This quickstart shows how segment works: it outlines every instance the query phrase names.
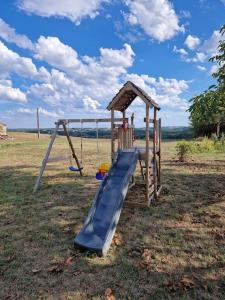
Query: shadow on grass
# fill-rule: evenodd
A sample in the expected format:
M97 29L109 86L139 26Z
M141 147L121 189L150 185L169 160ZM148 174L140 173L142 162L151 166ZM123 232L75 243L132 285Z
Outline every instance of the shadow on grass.
M105 289L111 288L117 299L222 299L224 295L224 221L222 217L223 190L225 178L218 174L192 174L178 173L168 169L163 170L163 181L166 187L160 201L149 209L127 209L123 210L114 241L106 258L101 258L90 252L83 252L73 247L73 238L80 229L87 214L98 185L92 176L76 177L76 181L67 174L59 172L48 177L43 177L41 190L33 196L32 190L35 179L31 169L25 168L6 168L0 170L1 186L1 221L0 244L2 255L0 262L1 273L0 286L0 298L5 299L93 299L104 299ZM130 202L140 196L134 186L128 195Z
M194 161L190 162L182 162L171 160L167 160L162 163L166 166L186 167L190 168L191 167L202 168L211 169L209 168L220 167L225 166L225 161L223 160L216 160L208 162L198 162Z

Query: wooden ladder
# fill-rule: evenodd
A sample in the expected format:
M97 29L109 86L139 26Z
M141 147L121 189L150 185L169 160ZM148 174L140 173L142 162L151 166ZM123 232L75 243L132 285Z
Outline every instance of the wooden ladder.
M149 172L149 185L150 193L151 195L154 191L154 168L156 171L156 175L155 177L157 180L158 181L158 169L157 163L155 164L153 159L152 160L150 164L148 172ZM144 161L140 160L139 161L139 162L141 170L141 174L144 181L145 181L146 175L146 163ZM157 183L156 181L156 186L158 183L158 182ZM154 167L154 163L155 165Z

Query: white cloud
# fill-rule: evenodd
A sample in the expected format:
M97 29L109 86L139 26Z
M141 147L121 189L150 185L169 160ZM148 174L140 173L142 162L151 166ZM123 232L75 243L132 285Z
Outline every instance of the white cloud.
M178 53L183 57L183 56L187 56L188 54L188 53L185 49L181 48L180 49L175 46L173 48L173 52Z
M199 65L197 65L197 69L201 71L206 71L206 67Z
M91 19L95 18L98 14L101 7L104 2L108 2L108 0L75 0L77 1L71 0L61 0L57 1L53 0L19 0L18 3L19 8L29 13L35 14L44 17L62 17L70 19L73 22L78 25L83 18L90 17Z
M217 48L220 40L225 40L225 36L222 36L218 30L215 30L212 34L210 38L209 39L204 41L202 46L201 47L201 51L203 51L207 53L209 55L214 55L218 52Z
M195 36L189 35L188 35L184 43L190 50L194 50L195 49L199 46L201 42L199 38Z
M210 74L212 74L218 72L219 68L218 65L213 65L210 70Z
M126 5L129 7L130 13L126 15L127 21L132 25L140 25L144 32L152 38L158 41L162 42L166 40L170 39L180 32L184 32L184 27L179 25L179 20L173 7L171 3L167 0L157 0L159 1L151 0L138 0L134 1L130 0L125 0Z
M30 58L22 57L20 56L15 52L9 49L0 41L0 58L1 56L0 63L0 77L4 77L8 76L9 73L15 73L22 76L28 77L33 76L31 77L38 75L38 72L36 66L35 66Z
M47 117L54 118L58 118L61 116L57 113L52 111L49 111L43 108L39 108L39 113L44 116Z
M82 100L81 96L84 91L84 86L77 83L72 79L70 78L63 72L53 69L51 72L48 82L38 83L31 85L28 91L28 99L35 99L41 101L43 101L49 105L57 107L62 106L60 107L65 107L66 104L70 103L74 105L74 107L82 107Z
M46 117L54 118L58 118L60 117L58 113L51 111L49 111L43 108L39 108L39 114ZM24 108L20 108L15 111L18 113L28 115L32 115L36 116L36 109Z
M206 60L207 56L205 53L201 52L196 52L194 57L190 57L188 52L184 49L182 48L180 49L175 46L174 45L173 52L180 54L181 59L186 62L189 63L194 63L192 62L196 63L200 62L202 63Z
M87 97L84 97L83 101L85 109L88 111L97 111L98 107L102 106L101 105L98 101L92 99L92 98L85 96Z
M108 98L112 95L112 90L116 91L120 85L121 76L127 73L127 68L133 65L134 53L130 45L126 44L125 43L123 49L118 49L100 48L100 53L99 57L95 57L85 56L80 58L74 49L62 43L58 38L48 37L41 37L38 41L36 47L36 52L35 57L43 60L55 68L57 68L65 72L61 72L53 69L49 78L42 84L35 84L30 87L30 95L34 96L38 99L42 99L52 105L61 105L64 101L76 103L80 108L83 105L82 98L87 97L97 100L101 99Z
M187 108L187 102L180 96L189 88L187 81L183 80L169 79L160 77L157 79L153 77L150 77L147 75L127 74L126 79L134 82L144 90L161 106L168 109L172 109L183 110Z
M33 63L31 59L22 57L7 48L4 44L0 42L0 55L5 58L0 62L0 72L1 76L9 76L14 73L24 77L32 78L33 83L26 82L25 90L21 102L28 100L29 102L36 101L41 105L47 104L48 106L55 107L55 110L63 110L66 115L70 114L72 110L80 111L84 114L95 114L102 113L108 103L126 80L132 80L138 84L165 108L182 109L186 108L186 102L182 98L182 94L188 87L188 83L185 81L173 79L156 78L146 75L128 74L128 68L133 65L135 54L130 45L126 44L120 49L100 48L99 56L95 57L86 56L80 57L76 50L64 44L57 37L43 37L42 35L34 46L34 54L35 58L47 63L54 68L50 71L43 67L37 68ZM57 118L59 114L42 108L39 113L53 118ZM34 109L24 108L19 111L28 114L34 113Z
M201 52L197 52L195 57L193 58L193 62L204 62L205 61L207 57L205 53Z
M192 57L189 55L185 49L179 49L175 46L174 45L173 51L180 54L180 55L183 60L184 61L188 63L203 63L207 60L212 56L217 54L218 51L217 48L220 40L225 40L225 36L222 36L218 30L217 30L212 33L212 34L210 38L206 40L201 43L200 39L197 37L189 35L185 40L185 44L189 49L194 50L195 50L192 56Z
M14 43L18 46L25 49L33 49L33 44L32 42L27 36L23 35L17 34L14 28L10 27L4 20L0 18L0 37L6 41L7 42Z
M190 17L191 19L191 12L189 11L181 10L179 14L180 14L181 17L189 19Z
M101 57L101 61L102 65L109 67L116 66L130 67L133 63L133 58L135 54L134 53L130 45L128 44L124 44L124 48L119 50L112 49L106 48L100 48Z
M35 46L35 53L36 51L35 58L37 59L46 61L46 62L55 67L63 69L63 70L76 69L79 67L80 63L78 59L78 56L76 51L69 46L68 46L64 44L56 37L49 37L45 38L44 36L41 36L38 40Z
M48 37L46 38L42 36L39 39L36 45L36 51L35 58L42 60L54 67L64 71L79 82L82 81L90 84L90 81L94 81L98 80L104 82L108 81L109 82L114 78L119 75L126 72L126 68L132 65L133 61L134 53L130 45L124 43L124 47L121 49L116 49L100 48L100 56L96 58L85 56L83 58L79 58L77 53L74 49L67 45L61 42L58 38L54 37Z
M9 80L0 80L0 101L10 101L23 103L27 102L26 94L22 92L19 88L13 88L12 86L12 82Z

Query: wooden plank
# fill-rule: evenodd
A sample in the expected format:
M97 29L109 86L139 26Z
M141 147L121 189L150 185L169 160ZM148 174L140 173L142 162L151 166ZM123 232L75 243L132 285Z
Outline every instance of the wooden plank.
M57 134L57 132L59 128L59 123L57 122L55 127L54 132L52 136L44 159L42 162L42 165L39 171L39 173L34 186L33 190L34 194L37 190L39 186L41 178L45 169L50 153L54 142Z
M149 123L154 123L154 119L149 119ZM144 122L146 122L146 116L144 119ZM155 121L158 122L158 120Z
M73 123L97 123L95 122L101 123L105 123L109 122L109 123L111 122L111 118L98 118L94 119L90 118L91 119L59 119L58 121L60 125L64 124ZM114 118L114 123L117 122L123 122L124 119L122 118ZM126 118L125 119L128 123L128 118Z
M75 160L81 176L83 176L83 174L81 166L79 161L76 155L75 150L73 146L72 141L69 135L65 124L63 124L63 126L64 132L67 138L69 145L71 149L72 155Z

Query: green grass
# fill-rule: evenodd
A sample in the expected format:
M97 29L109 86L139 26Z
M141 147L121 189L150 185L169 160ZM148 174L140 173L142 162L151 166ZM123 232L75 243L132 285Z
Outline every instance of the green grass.
M81 252L73 248L73 238L80 229L87 214L99 183L95 179L98 163L95 140L84 140L84 178L68 171L69 162L51 164L45 172L39 192L33 196L32 188L49 141L49 136L43 136L41 141L37 141L34 134L15 133L14 140L0 145L0 299L106 299L105 292L109 287L117 299L225 299L225 192L225 153L211 153L194 155L192 161L185 163L177 163L175 142L163 142L163 192L159 202L149 208L123 208L115 239L106 258L102 258L90 252ZM143 201L143 189L140 185L140 171L137 166L137 183L127 195L127 200ZM110 160L110 140L100 140L100 162ZM54 155L68 154L68 147L64 138L58 138L54 150ZM79 139L75 138L73 140L79 155Z

